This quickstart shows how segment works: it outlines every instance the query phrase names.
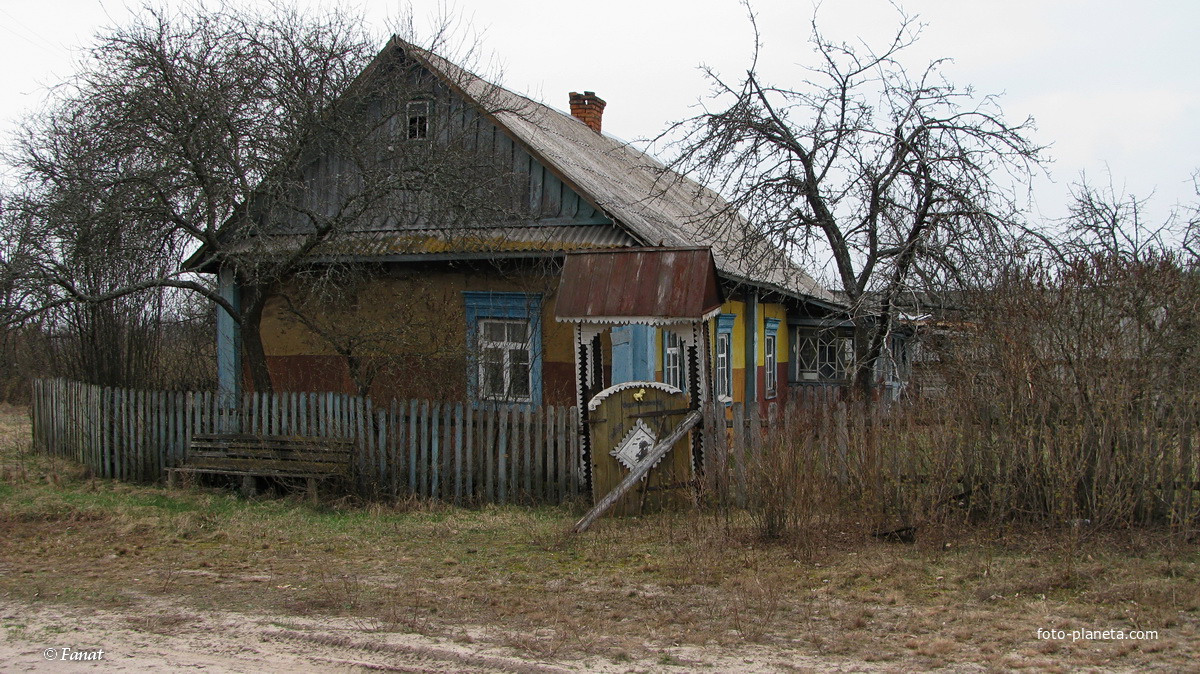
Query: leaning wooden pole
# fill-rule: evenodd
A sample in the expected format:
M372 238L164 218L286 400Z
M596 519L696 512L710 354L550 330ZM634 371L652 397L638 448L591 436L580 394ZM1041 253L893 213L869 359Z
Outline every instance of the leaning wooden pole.
M598 518L608 510L627 492L657 464L682 436L702 421L703 417L700 410L694 410L688 414L672 432L653 447L647 455L617 486L592 508L571 530L575 533L581 533L591 526Z

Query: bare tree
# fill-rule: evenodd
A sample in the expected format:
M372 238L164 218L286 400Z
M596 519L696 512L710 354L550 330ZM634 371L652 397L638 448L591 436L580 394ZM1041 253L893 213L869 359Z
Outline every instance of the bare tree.
M20 276L31 290L23 307L6 318L11 322L48 310L74 305L77 312L104 312L150 288L177 288L198 293L228 310L240 322L257 310L254 298L238 310L209 283L182 268L182 257L201 246L218 253L228 246L231 231L240 225L252 196L287 178L297 160L296 149L370 57L372 42L355 18L335 13L313 17L280 8L262 16L225 6L212 11L198 4L175 14L149 8L129 25L106 30L85 53L75 77L57 88L47 111L26 121L11 160L22 172L26 189L12 201L21 216L7 220L33 248Z
M102 32L71 80L58 88L48 111L26 122L13 159L28 187L12 201L20 216L6 219L6 233L31 243L19 264L7 265L28 292L4 319L10 323L53 309L78 305L80 311L101 311L150 288L174 288L197 293L228 312L241 326L243 352L257 390L272 389L259 329L265 304L293 274L317 261L327 266L370 239L369 231L433 221L509 221L521 217L513 207L498 215L520 195L495 196L514 186L503 171L488 172L461 137L441 132L436 146L462 152L433 152L433 143L396 147L410 132L407 104L422 95L433 101L432 84L412 59L375 60L378 45L357 16L338 11L312 16L278 5L264 15L223 5L214 11L196 3L175 14L149 8L131 24ZM181 261L198 250L204 269L235 268L242 295L236 304ZM447 32L434 32L434 46L449 38ZM353 231L358 238L334 244Z
M759 74L759 47L745 75L732 82L710 69L706 71L715 92L702 113L677 124L663 136L678 151L672 167L685 170L729 197L729 206L753 225L739 236L764 238L812 266L823 267L829 256L835 285L843 292L855 320L856 383L865 390L871 388L901 294L913 288L965 283L963 269L990 255L1018 217L1014 186L1039 164L1041 148L1029 140L1030 119L1015 125L1005 121L994 96L980 97L943 79L940 60L912 73L899 59L919 37L920 23L902 14L893 39L880 50L828 40L813 23L811 43L816 61L798 87L773 86ZM749 240L741 248L756 249Z
M1183 219L1183 249L1190 255L1193 266L1200 260L1200 205L1194 205L1187 210ZM1196 196L1200 199L1200 171L1192 174L1193 189Z

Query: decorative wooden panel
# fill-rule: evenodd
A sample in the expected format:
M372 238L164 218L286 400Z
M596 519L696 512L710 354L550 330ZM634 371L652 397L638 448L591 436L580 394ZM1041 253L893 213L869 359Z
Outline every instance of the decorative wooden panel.
M655 440L665 438L691 410L687 408L687 398L682 392L659 383L643 382L630 382L612 387L600 393L593 402L595 408L590 411L592 484L594 501L599 502L624 479L630 469L613 453L623 446L640 440L653 444ZM688 439L685 434L641 483L625 494L610 511L616 516L629 516L671 507L683 507L690 503L690 491L693 475ZM637 459L635 447L633 461Z

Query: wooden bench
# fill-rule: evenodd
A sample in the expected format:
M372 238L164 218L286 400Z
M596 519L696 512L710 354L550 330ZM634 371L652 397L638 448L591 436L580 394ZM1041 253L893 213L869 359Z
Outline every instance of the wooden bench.
M255 477L300 478L306 479L309 496L315 500L318 480L350 477L353 440L348 438L285 436L265 436L223 433L193 435L188 447L188 453L182 466L166 469L169 487L175 487L178 474L194 474L198 473L242 476L242 492L253 496Z

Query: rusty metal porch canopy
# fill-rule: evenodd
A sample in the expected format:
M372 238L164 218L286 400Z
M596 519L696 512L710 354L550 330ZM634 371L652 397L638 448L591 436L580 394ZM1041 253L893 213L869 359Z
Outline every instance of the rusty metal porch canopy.
M719 312L723 300L712 253L708 247L683 248L629 248L571 253L566 255L556 303L556 319L561 322L659 325L693 323L710 318Z

